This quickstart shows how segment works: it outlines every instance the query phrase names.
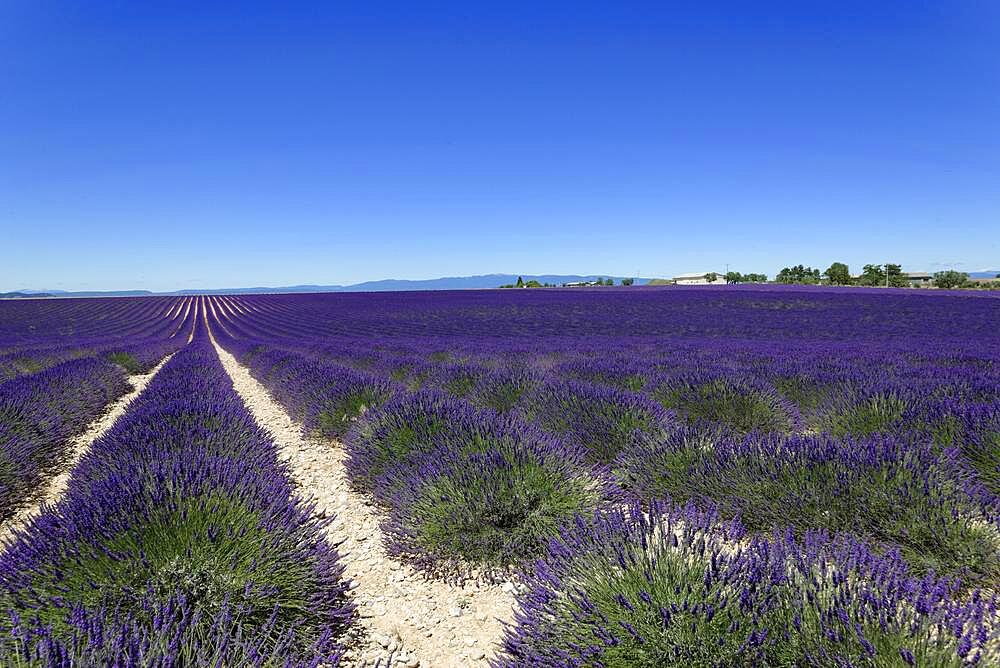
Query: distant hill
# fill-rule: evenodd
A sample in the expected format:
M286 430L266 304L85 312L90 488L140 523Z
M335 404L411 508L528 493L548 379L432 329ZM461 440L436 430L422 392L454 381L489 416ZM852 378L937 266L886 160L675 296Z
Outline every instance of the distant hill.
M600 278L612 278L618 284L623 277L604 275L567 275L489 274L484 275L417 280L387 279L347 285L316 285L312 284L274 287L257 287L187 290L156 293L144 290L106 291L21 290L7 294L25 297L40 297L44 296L67 297L136 296L155 295L244 294L258 294L265 293L276 294L299 293L409 291L430 290L456 290L497 288L504 284L515 284L519 276L525 281L535 280L541 283L557 284L594 281ZM635 285L646 285L650 279L636 278Z
M51 297L56 295L50 293L31 291L17 291L15 292L10 292L0 293L0 299L34 298L37 297Z
M994 278L1000 275L1000 270L987 270L989 271L968 272L969 278Z
M34 298L41 297L108 297L131 296L145 296L157 294L177 294L175 293L155 293L150 291L144 290L102 291L74 291L52 290L29 290L25 289L10 293L0 293L0 296L6 295L18 295L22 297L30 297Z
M197 294L242 294L265 293L349 292L415 291L424 290L456 290L497 288L502 285L516 283L519 276L525 281L535 280L541 283L552 283L558 285L565 283L593 281L599 278L612 278L619 283L623 277L603 275L564 275L490 274L485 275L417 280L387 279L348 285L303 285L276 287L261 287L205 290L184 290L174 294L190 295ZM646 284L649 279L636 279L636 285Z

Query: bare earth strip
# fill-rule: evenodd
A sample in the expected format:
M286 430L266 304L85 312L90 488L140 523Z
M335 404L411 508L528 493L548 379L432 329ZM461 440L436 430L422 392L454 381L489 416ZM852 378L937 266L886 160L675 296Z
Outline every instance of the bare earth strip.
M129 376L128 381L132 389L110 405L104 414L89 424L86 430L71 440L69 447L69 459L62 468L61 472L50 480L46 489L39 500L19 512L0 528L0 543L10 537L14 529L23 527L30 518L39 515L45 505L56 502L65 491L73 468L86 451L90 448L91 444L105 434L127 410L131 402L143 392L150 381L172 356L163 359L148 373Z
M410 567L387 556L381 539L377 510L362 496L350 490L344 465L345 451L339 444L306 438L301 429L255 378L213 340L217 351L238 392L258 423L271 433L303 496L313 499L321 516L336 516L327 533L331 543L338 544L359 612L360 633L348 640L347 666L411 666L429 668L459 666L484 666L501 638L504 622L513 618L512 584L488 585L469 581L459 586L425 578Z

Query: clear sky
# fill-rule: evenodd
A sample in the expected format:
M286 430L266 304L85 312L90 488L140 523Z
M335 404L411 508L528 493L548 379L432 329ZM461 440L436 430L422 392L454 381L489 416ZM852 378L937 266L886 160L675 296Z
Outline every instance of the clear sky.
M169 289L346 282L502 272L666 276L689 271L731 269L770 273L785 265L898 261L913 270L1000 269L1000 8L993 0L777 2L426 2L190 3L5 0L0 12L0 288Z

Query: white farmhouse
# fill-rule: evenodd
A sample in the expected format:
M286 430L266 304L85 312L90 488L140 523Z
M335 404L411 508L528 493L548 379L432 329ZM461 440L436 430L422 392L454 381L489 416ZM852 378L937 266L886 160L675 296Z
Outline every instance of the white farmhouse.
M675 276L673 280L676 285L721 285L725 284L725 278L723 272L701 272L699 273L688 273ZM715 275L715 281L709 281L711 273Z

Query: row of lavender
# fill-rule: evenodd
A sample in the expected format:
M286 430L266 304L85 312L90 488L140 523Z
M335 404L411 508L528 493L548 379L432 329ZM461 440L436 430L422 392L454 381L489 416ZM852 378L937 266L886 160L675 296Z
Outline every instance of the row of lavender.
M0 371L4 370L4 360L14 360L18 366L17 376L0 382L0 522L8 520L20 509L37 500L44 490L44 483L63 467L69 456L70 441L105 410L106 406L130 390L127 374L146 372L162 359L184 345L194 324L193 312L182 313L177 302L131 300L124 304L97 305L86 319L79 313L60 328L52 318L42 318L36 314L18 321L3 305L3 329L34 331L40 322L56 329L39 333L34 342L11 350L0 358ZM75 335L81 331L100 332L95 338L79 340ZM39 309L53 302L38 304Z
M192 331L196 312L195 299L154 298L121 300L81 300L89 309L81 313L75 300L44 301L27 310L17 303L3 303L0 310L0 383L44 370L73 359L97 356L103 356L125 367L131 373L139 373L153 366L159 358L155 345L174 341L183 344Z
M43 489L43 483L63 466L69 454L70 439L103 411L106 405L129 390L129 386L122 368L106 360L91 357L68 362L31 376L22 382L0 385L0 521L6 521L18 510L34 501Z
M874 556L869 547L850 539L831 540L806 528L799 536L814 557L799 558L791 535L758 538L734 555L719 544L701 567L678 574L676 570L691 560L694 536L679 545L660 533L641 562L622 564L620 549L637 549L649 528L600 518L615 509L622 494L605 469L587 462L586 452L550 438L517 419L469 407L438 394L400 395L369 413L348 432L349 471L356 488L373 492L389 514L384 526L394 553L438 573L529 564L531 593L523 598L521 625L507 640L509 665L587 665L598 659L609 665L660 665L704 660L723 664L812 660L823 666L871 658L918 661L917 665L959 665L998 648L992 624L997 602L974 592L966 606L952 601L961 584L932 577L914 578L897 554ZM343 388L358 398L359 378L291 354L257 352L248 362L293 412L309 421L321 399L342 407ZM597 560L590 575L603 579L621 570L601 606L565 594L594 593L595 584L582 575L578 558ZM924 517L929 497L898 521L914 520L922 535L935 528L948 529L949 516ZM877 488L843 502L840 520L863 515L864 504L887 493ZM607 536L567 531L579 516L594 513ZM676 635L649 612L683 606ZM760 588L759 597L737 602L720 599L734 586ZM655 632L652 648L605 650ZM678 517L684 526L703 526L704 511L687 509ZM551 625L553 615L573 621L559 645ZM747 531L735 521L724 531L730 542ZM708 645L704 633L716 640L741 638L730 646ZM563 529L568 548L546 543ZM673 588L689 582L709 581L705 589ZM369 398L379 396L376 382L361 391ZM548 549L553 551L538 565L530 561ZM550 568L558 568L562 579L553 581ZM351 378L338 389L332 378ZM551 602L559 602L563 609L557 616ZM658 562L667 570L648 573ZM661 655L664 646L680 655ZM641 516L635 505L631 519Z
M0 557L0 606L5 613L0 625L0 652L6 665L284 665L336 664L340 653L339 640L353 615L336 552L323 538L322 523L294 493L285 466L278 461L274 442L258 427L239 398L212 347L202 325L191 343L171 358L127 412L87 453L73 470L66 495L16 534Z
M548 337L553 322L575 323L564 315L600 306L609 294L561 293L566 304L553 305L533 323L521 319L524 330L516 337L504 335L511 307L491 302L514 299L485 292L474 310L465 294L439 298L436 308L419 294L406 306L397 295L386 307L396 308L391 317L380 315L377 302L367 310L342 296L327 299L325 318L312 314L323 300L312 296L274 304L275 297L228 301L219 316L248 318L258 339L402 382L410 389L435 387L464 398L499 374L514 375L508 382L530 387L549 377L588 382L638 394L676 412L688 422L715 421L734 431L825 432L856 435L921 431L947 446L964 439L963 428L972 433L996 408L1000 384L996 347L1000 300L882 295L875 298L883 320L894 323L915 313L928 322L897 332L876 321L862 297L852 295L856 318L851 331L840 325L841 340L829 342L830 319L847 316L823 305L829 294L735 291L685 293L640 290L639 307L628 309L632 295L619 294L618 326L594 314L602 334L582 336L574 332ZM316 330L334 315L340 319L336 333L352 322L359 328L353 336L318 336ZM687 336L635 336L658 322L664 331L681 329ZM739 320L743 329L741 337L719 337L719 332L734 328L725 320ZM523 294L514 318L532 310L534 297ZM491 330L476 331L475 323L486 315L496 316ZM761 338L774 333L775 320L787 327L780 338ZM952 330L933 336L933 323L941 330L942 315ZM996 462L979 470L987 477L996 475ZM704 322L704 312L717 316L718 328ZM889 336L874 342L866 334L872 330ZM502 397L489 407L507 410ZM407 336L397 331L409 324Z
M114 299L58 299L1 301L0 309L4 316L0 321L0 353L21 347L37 345L41 340L46 341L61 339L90 339L128 335L141 335L151 321L166 317L173 317L183 312L185 307L194 302L196 298L158 297Z
M419 330L427 300L395 296L392 313L352 312L351 300L329 299L325 310L368 327L368 337L315 337L325 319L308 314L323 307L318 298L290 298L274 309L275 298L221 299L212 306L232 349L294 414L315 430L346 438L352 482L384 506L391 549L432 570L527 568L533 591L522 599L519 625L507 638L510 665L661 665L665 662L747 663L813 661L820 665L908 662L956 666L997 652L996 601L968 587L997 585L997 500L987 474L997 466L997 361L960 337L953 343L891 340L873 353L871 341L839 344L620 337L530 340L464 335L460 332L491 311L488 304L451 325L434 317L435 337ZM661 497L686 506L683 524L708 529L698 518L718 512L728 523L726 544L702 552L691 569L691 550L658 528L651 535L638 510L612 524L600 519L630 497L637 503ZM746 293L768 318L807 299L801 293ZM975 323L997 309L991 301L967 301L963 320ZM659 293L666 328L676 327L674 293ZM594 560L593 580L577 577L578 559ZM580 305L575 294L552 317L557 321ZM719 630L741 640L726 651ZM749 530L755 535L734 548L732 538ZM744 586L739 604L724 599ZM962 576L965 581L939 580L941 574ZM597 523L575 523L595 512Z
M762 531L780 521L795 528L854 532L901 549L915 568L962 576L971 583L994 581L1000 572L996 531L1000 461L1000 382L991 360L966 356L939 358L937 368L926 351L880 355L875 366L870 354L843 345L832 353L782 344L783 357L769 344L676 342L666 351L646 343L642 355L629 360L612 350L608 359L594 359L592 346L533 349L513 355L506 340L488 342L453 339L449 351L442 339L376 338L370 341L278 342L242 352L285 402L312 429L342 437L362 407L376 405L398 391L433 388L478 407L516 415L583 449L590 463L611 466L617 483L636 499L668 496L680 502L706 500ZM255 328L258 315L243 321L220 307L216 310L230 329ZM261 341L258 331L243 331L242 342ZM462 421L459 417L439 416L441 421ZM317 388L302 378L318 377Z
M996 534L1000 472L1000 405L997 382L986 373L971 375L953 370L909 378L842 363L783 371L767 380L762 372L721 368L727 360L699 368L677 365L644 376L639 366L584 359L561 363L546 372L531 367L466 363L422 368L421 391L432 388L481 408L516 414L551 434L581 446L593 463L610 465L620 486L639 499L668 496L678 501L709 499L732 516L742 516L757 529L766 529L779 521L794 527L850 531L899 547L914 566L964 577L971 582L994 581L1000 573ZM323 413L311 420L326 430L356 413L356 406L373 404L368 390ZM353 363L341 354L339 361L386 380L396 378L413 391L412 375L399 374L398 360L380 368L363 358ZM637 386L647 377L655 378L649 393L634 392L607 382L614 368ZM578 380L597 367L605 374L591 382Z

